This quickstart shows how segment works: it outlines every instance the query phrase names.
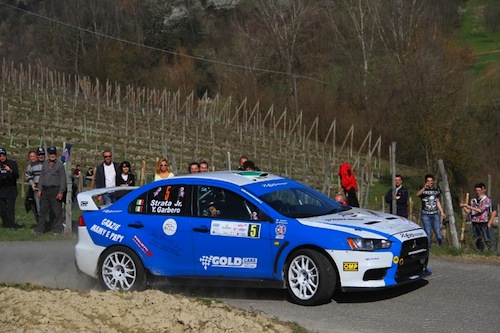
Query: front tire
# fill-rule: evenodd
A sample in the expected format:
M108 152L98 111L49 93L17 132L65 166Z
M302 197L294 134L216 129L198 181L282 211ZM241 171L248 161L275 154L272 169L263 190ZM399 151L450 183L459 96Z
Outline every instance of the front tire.
M99 262L99 281L102 287L106 290L133 291L141 291L147 288L147 280L145 270L139 257L131 250L125 247L119 246L106 250L101 256Z
M309 306L322 304L330 302L336 285L336 273L334 268L330 261L322 254L314 250L308 249L303 249L294 253L291 257L286 267L285 274L286 272L287 291L293 302L301 305L305 305Z

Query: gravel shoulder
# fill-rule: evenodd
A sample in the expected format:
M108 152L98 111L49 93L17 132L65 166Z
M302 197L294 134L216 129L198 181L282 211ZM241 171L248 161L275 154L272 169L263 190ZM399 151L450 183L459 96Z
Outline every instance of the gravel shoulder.
M0 290L0 302L2 309L0 316L0 332L7 332L139 332L214 332L260 332L281 333L297 331L298 325L285 323L266 317L257 312L240 310L221 302L203 299L197 299L168 294L157 290L127 293L119 292L101 292L97 291L83 292L66 289L62 290L32 287L25 289L3 286Z

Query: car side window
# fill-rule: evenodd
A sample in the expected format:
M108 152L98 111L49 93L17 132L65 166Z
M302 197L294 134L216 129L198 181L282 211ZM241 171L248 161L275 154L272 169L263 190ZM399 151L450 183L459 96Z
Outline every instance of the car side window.
M241 220L249 221L252 220L257 221L262 219L263 213L254 205L239 195L231 191L219 187L209 186L197 186L197 212L199 217L208 217L224 219Z
M170 185L166 186L157 186L148 191L143 193L132 202L129 206L129 213L133 214L164 215L172 215L185 216L190 215L190 206L189 202L191 187L186 185Z

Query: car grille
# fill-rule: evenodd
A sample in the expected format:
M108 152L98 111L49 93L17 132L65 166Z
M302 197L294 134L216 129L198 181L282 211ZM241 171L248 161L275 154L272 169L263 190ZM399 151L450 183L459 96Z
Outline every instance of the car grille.
M429 250L427 237L421 237L421 238L409 240L403 243L400 255L398 267L395 278L397 282L403 282L416 275L422 274L426 269L428 261Z

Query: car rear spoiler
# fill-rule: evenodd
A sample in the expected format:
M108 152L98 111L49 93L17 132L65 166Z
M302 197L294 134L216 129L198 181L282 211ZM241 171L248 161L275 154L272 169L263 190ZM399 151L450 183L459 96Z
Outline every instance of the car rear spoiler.
M117 192L129 192L140 187L137 186L117 186L119 187L103 188L94 189L78 193L77 198L79 208L83 211L93 211L101 209L105 207L104 205L98 205L97 197L107 193L111 194Z

